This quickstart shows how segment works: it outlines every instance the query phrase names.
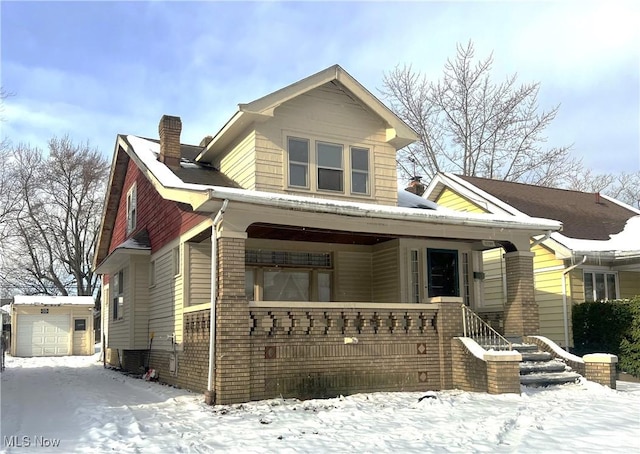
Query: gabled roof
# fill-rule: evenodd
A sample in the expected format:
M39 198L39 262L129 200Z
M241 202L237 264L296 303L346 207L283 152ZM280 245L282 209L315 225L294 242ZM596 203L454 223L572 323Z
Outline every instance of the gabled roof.
M328 68L247 104L239 104L238 110L208 144L197 160L203 162L211 162L216 154L224 149L234 137L251 123L263 121L274 116L275 109L282 104L325 84L335 81L339 83L375 114L381 118L387 125L387 142L399 149L419 139L417 133L412 129L384 104L341 67L337 64Z
M521 213L531 216L560 220L563 224L563 235L571 238L593 240L608 240L611 235L621 232L630 218L640 214L640 210L635 209L604 195L497 180L475 177L447 174L443 174L453 183L459 185L476 196L476 201L484 205L491 212L510 212L515 215ZM438 197L432 191L428 198Z

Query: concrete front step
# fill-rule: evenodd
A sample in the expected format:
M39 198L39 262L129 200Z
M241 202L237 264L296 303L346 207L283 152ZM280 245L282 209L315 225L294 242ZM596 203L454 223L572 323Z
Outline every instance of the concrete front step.
M520 384L533 387L538 387L561 384L577 382L576 381L582 377L578 374L573 372L560 372L550 373L544 372L546 373L534 373L520 376Z
M521 375L546 372L547 373L564 372L568 369L565 363L555 360L550 361L542 361L540 362L536 361L520 362L520 373Z
M536 352L520 352L522 356L522 361L526 362L527 361L532 361L539 362L550 361L553 357L550 353L538 351Z

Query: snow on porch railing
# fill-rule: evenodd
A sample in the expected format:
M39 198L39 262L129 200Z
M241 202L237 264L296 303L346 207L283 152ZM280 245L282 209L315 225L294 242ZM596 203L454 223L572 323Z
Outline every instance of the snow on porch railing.
M466 306L462 304L463 328L464 336L472 339L484 348L488 350L512 350L512 344L489 325L470 309Z

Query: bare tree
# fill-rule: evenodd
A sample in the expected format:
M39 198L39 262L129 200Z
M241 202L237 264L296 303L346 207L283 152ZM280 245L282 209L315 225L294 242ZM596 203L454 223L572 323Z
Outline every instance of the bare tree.
M567 180L566 185L568 189L578 190L578 191L603 193L629 205L635 208L640 208L640 171L628 173L622 172L618 174L608 173L603 173L599 174L589 169L577 167Z
M515 74L498 83L491 81L492 55L474 64L474 47L470 41L466 46L458 45L456 57L447 61L442 78L435 82L429 82L424 75L408 66L397 67L384 75L382 94L393 110L419 134L420 140L401 151L398 156L399 170L409 178L417 171L431 178L438 171L450 171L466 175L551 186L558 185L579 162L570 155L570 147L542 148L545 141L544 130L554 119L558 111L558 105L547 111L539 111L537 101L540 84L536 83L517 85Z
M93 295L97 289L97 277L92 270L92 257L98 232L102 205L109 168L106 158L87 144L74 144L67 136L50 139L47 152L22 144L12 148L11 153L15 164L14 173L19 203L19 209L10 221L14 235L4 248L12 255L11 263L5 266L5 285L12 285L22 293Z

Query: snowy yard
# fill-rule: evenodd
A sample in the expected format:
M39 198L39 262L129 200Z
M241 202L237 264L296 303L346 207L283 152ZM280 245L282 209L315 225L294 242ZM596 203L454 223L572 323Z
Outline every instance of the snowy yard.
M7 369L1 376L1 452L227 452L515 452L524 453L557 452L637 452L640 441L640 384L618 382L619 389L615 391L591 383L538 390L527 389L521 396L510 395L494 396L456 391L420 393L385 393L361 394L333 399L302 401L277 399L238 405L207 407L200 395L125 376L117 372L103 369L95 357L7 358ZM427 394L435 397L418 400Z

